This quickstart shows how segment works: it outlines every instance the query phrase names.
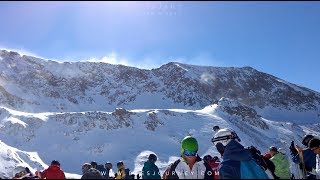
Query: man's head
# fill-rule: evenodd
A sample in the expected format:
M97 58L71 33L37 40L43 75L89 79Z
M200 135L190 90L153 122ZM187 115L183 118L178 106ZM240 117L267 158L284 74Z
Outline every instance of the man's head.
M89 164L91 164L92 168L96 169L98 165L97 162L93 161Z
M120 160L117 164L117 168L120 169L124 167L124 163L121 161Z
M214 156L213 158L212 156L212 160L215 162L220 162L220 158L219 160L218 156Z
M196 160L198 149L198 143L196 139L194 137L190 136L186 136L181 142L181 154L184 159L189 163L194 163Z
M269 153L271 156L272 157L276 154L278 153L278 149L274 146L271 146L269 149Z
M89 169L92 168L91 164L87 163L84 163L82 166L82 172L84 175L87 171L88 172Z
M105 168L108 169L112 169L112 163L108 162L105 164Z
M318 138L314 138L310 140L308 146L314 153L319 154L320 154L320 140Z
M224 151L226 147L231 141L231 140L235 140L239 142L241 141L237 134L231 129L227 128L223 128L225 129L220 129L214 136L212 139L212 143L214 144L221 155L223 155Z
M220 127L218 126L213 126L213 131L216 132L220 130Z
M315 137L314 136L310 134L308 134L304 136L302 140L302 143L303 145L308 147L308 144L311 139Z
M60 165L59 161L55 160L54 159L51 163L51 165L60 166Z
M157 156L154 154L150 154L148 158L149 161L152 162L156 162L157 160Z
M209 162L212 161L212 156L210 155L205 155L203 158L203 159L205 162Z

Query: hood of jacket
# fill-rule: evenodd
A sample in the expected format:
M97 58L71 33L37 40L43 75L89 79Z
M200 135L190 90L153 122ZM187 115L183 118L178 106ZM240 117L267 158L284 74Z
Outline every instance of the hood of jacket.
M240 143L234 140L231 140L227 145L225 148L224 154L223 157L223 161L229 160L242 161L248 161L252 159L251 154L249 150L244 148Z

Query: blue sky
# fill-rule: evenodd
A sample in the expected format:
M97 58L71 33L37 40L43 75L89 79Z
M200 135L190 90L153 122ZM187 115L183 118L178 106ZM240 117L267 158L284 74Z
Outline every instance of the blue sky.
M149 69L158 67L170 61L199 65L234 67L250 66L260 71L268 73L285 80L311 89L320 92L320 85L319 81L320 73L320 2L287 2L213 2L148 2L142 2L0 2L0 49L10 49L48 59L63 61L98 60Z

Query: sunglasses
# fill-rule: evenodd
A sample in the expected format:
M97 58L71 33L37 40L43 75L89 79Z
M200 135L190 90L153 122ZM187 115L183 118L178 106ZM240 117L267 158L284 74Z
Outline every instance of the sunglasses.
M197 152L197 151L184 150L184 153L182 153L186 156L196 156Z

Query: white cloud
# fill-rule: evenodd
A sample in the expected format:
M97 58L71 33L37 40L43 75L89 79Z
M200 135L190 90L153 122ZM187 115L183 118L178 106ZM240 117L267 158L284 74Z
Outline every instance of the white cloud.
M121 57L120 57L114 52L113 52L108 55L101 58L91 58L87 60L83 60L81 61L94 62L100 62L112 64L118 65L119 64L127 66L132 66L129 64L131 64L128 59Z
M203 81L207 83L211 81L214 81L215 80L215 76L211 74L205 73L201 75L201 81Z

